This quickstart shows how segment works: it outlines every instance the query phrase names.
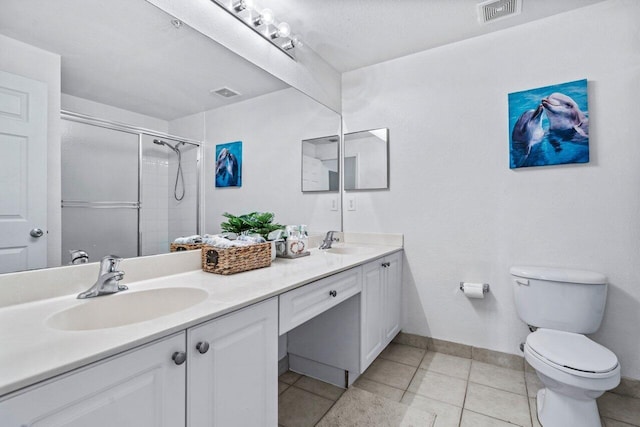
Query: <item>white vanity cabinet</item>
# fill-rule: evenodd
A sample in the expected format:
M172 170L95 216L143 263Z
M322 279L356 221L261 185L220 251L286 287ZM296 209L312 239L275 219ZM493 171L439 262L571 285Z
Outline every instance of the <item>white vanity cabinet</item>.
M187 330L188 353L187 370L187 424L192 427L207 426L277 426L278 324L278 302L276 297L263 302L240 310Z
M177 364L185 354L185 333L183 332L90 365L25 389L0 402L0 426L81 426L104 427L122 426L153 427L164 426L168 427L185 426L185 363Z
M400 331L401 313L400 315L401 303L402 252L398 252L370 262L363 266L363 283L361 299L361 331L360 374L364 371Z
M278 308L277 297L236 311L171 336L98 362L15 393L0 403L0 427L36 426L140 427L221 426L277 426Z

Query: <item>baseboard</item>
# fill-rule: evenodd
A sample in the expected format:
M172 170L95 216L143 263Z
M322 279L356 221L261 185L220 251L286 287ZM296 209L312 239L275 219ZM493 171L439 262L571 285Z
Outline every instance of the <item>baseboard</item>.
M285 356L278 361L278 376L282 375L283 374L289 370L289 357L287 353Z
M343 388L350 386L358 377L357 373L353 373L352 375L346 375L347 371L306 358L293 354L289 354L289 369L294 372L317 379L330 384ZM348 381L347 385L344 381Z

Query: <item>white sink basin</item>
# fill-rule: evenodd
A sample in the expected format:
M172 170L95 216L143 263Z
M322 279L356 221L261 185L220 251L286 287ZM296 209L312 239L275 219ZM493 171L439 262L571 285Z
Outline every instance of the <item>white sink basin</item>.
M112 295L102 296L84 300L81 304L56 313L46 320L48 326L55 329L76 331L109 328L127 325L150 320L186 309L202 301L207 298L208 293L202 289L183 287L161 288L142 291L125 291Z
M373 249L366 247L362 247L353 246L349 247L333 247L324 251L328 253L344 255L363 254L372 253Z

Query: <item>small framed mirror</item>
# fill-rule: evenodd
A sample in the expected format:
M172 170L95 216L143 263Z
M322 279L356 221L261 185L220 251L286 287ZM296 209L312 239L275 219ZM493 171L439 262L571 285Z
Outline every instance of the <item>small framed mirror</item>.
M344 190L364 190L389 189L389 167L388 144L388 128L377 129L344 134Z
M338 135L302 140L302 192L339 192L339 141L340 139Z

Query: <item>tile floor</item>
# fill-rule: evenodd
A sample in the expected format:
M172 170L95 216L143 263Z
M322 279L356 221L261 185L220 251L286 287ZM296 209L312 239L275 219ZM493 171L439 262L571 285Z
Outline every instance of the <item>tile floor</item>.
M391 343L355 383L355 387L414 408L436 414L434 427L499 427L503 426L540 427L535 412L536 394L541 384L534 372L525 372L501 367L473 360L425 350L405 345ZM342 396L343 389L289 371L279 378L279 426L284 427L300 427L315 426ZM604 427L623 427L640 426L640 400L606 392L598 401Z

